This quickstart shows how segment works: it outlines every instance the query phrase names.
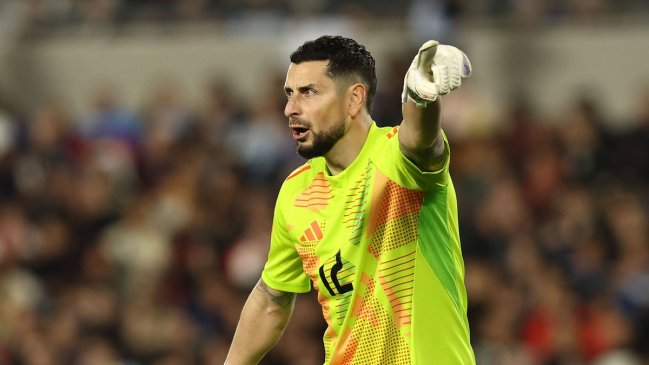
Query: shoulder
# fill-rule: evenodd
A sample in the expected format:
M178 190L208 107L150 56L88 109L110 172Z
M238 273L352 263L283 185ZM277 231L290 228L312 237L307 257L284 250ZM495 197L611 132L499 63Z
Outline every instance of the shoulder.
M299 176L312 169L311 161L308 161L302 165L298 167L294 170L286 177L284 185L288 181Z
M397 140L397 135L399 130L399 126L395 126L379 127L375 125L370 131L369 140L374 143L383 144L387 143L392 140Z
M379 128L373 135L372 160L378 169L390 179L400 185L410 189L429 191L439 189L444 187L448 181L449 147L445 137L445 158L443 166L434 171L423 171L411 161L402 153L398 137L399 127L391 127Z
M380 159L388 147L395 142L398 144L398 140L397 135L399 128L390 126L386 127L381 127L377 126L376 122L373 122L372 126L371 126L361 152L360 151L360 156L369 158L372 160Z
M399 130L399 126L378 127L374 126L370 131L367 142L369 143L370 156L373 161L389 159L391 154L390 151L400 144L398 136Z
M312 182L318 173L322 171L324 165L324 161L319 160L323 158L315 158L309 160L295 169L287 176L282 184L280 191L280 197L283 196L289 195L293 192L302 190Z

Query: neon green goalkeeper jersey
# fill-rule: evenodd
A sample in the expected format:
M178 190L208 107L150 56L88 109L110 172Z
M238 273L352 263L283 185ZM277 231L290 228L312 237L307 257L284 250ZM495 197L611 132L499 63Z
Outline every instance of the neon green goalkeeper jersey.
M373 124L363 148L352 164L338 175L330 176L323 157L312 159L289 175L281 188L276 204L269 257L261 277L267 285L277 290L300 293L316 289L328 327L324 334L325 364L404 365L408 364L437 365L475 364L473 352L470 346L463 259L459 240L456 195L448 172L449 150L446 140L446 162L439 171L422 172L401 153L398 140L398 127L379 128Z

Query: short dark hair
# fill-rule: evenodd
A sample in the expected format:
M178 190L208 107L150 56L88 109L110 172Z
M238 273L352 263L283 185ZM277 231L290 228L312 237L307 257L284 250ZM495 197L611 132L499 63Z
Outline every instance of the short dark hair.
M377 81L375 69L375 60L366 48L352 39L339 36L335 36L325 35L311 41L307 41L290 55L290 61L295 64L298 64L305 61L318 61L329 60L327 71L331 78L355 76L359 77L361 82L365 85L367 90L366 101L367 112L371 112L374 98L376 93Z

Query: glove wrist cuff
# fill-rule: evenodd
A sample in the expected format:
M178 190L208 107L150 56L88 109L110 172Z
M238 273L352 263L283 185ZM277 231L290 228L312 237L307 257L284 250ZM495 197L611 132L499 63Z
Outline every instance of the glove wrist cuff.
M407 101L409 99L413 101L417 107L421 108L425 108L432 103L436 101L437 98L434 100L425 99L419 95L414 91L406 86L402 93L402 104L405 104Z

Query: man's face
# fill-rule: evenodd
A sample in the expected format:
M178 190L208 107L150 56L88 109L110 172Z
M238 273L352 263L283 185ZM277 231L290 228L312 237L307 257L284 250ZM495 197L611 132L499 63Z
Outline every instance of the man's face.
M293 133L293 137L296 142L298 153L305 158L310 158L325 155L345 133L346 129L345 120L346 114L344 93L336 90L336 84L326 73L328 61L309 61L296 64L290 64L284 88L288 99L284 113L289 119L289 126Z

